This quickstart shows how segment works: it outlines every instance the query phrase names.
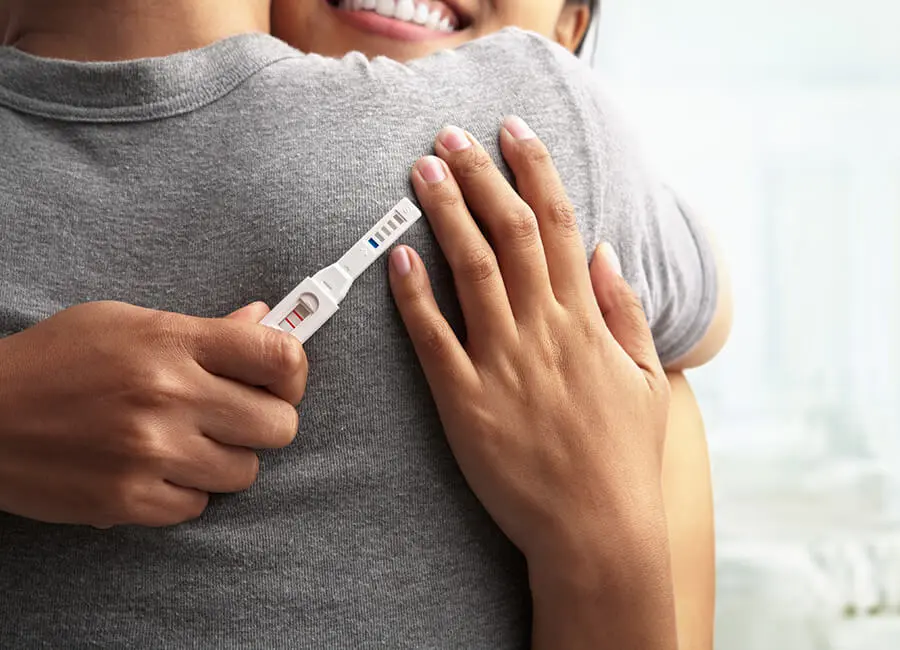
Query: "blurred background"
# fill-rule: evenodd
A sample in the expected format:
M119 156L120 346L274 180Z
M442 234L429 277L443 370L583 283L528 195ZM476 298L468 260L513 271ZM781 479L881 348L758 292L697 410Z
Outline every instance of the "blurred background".
M736 302L736 324L728 348L714 363L691 376L707 420L716 488L719 568L717 650L892 650L900 647L900 237L900 4L893 0L680 0L604 0L602 21L592 53L598 74L629 117L647 152L665 178L710 221L731 264Z

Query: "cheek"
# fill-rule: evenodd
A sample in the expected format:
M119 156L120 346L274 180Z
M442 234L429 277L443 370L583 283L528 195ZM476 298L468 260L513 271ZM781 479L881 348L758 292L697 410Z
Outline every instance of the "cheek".
M325 0L273 0L271 6L272 34L290 43L301 37L310 30L316 19L316 13L322 9L321 4Z
M539 33L548 37L553 37L558 18L562 10L563 0L493 0L492 21L496 23L494 30L512 26Z
M353 35L335 19L332 11L323 0L273 0L271 15L271 34L303 52L317 53L326 56L340 57L353 49L357 49Z

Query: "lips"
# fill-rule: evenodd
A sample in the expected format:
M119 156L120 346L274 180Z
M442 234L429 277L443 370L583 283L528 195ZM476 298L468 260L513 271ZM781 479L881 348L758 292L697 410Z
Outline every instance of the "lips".
M445 33L452 33L461 29L465 26L465 20L458 11L450 3L439 0L328 0L329 4L337 9L351 13L369 13L436 32Z

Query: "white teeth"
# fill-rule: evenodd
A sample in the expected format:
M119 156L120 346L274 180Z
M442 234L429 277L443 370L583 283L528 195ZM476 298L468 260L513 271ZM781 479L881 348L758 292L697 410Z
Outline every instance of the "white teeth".
M431 12L426 23L426 27L433 29L437 29L441 19L440 11L434 10L436 11Z
M387 17L394 17L396 9L396 4L395 0L377 0L375 11L380 15Z
M448 33L453 33L457 29L451 22L451 18L443 15L440 9L431 10L428 2L421 0L339 0L338 9L349 11L373 11L382 16L420 25L433 30Z
M429 15L429 9L427 5L423 3L421 3L416 6L415 13L413 20L416 23L420 25L424 25L427 23Z
M416 9L414 0L399 0L396 7L395 18L408 22L413 19Z

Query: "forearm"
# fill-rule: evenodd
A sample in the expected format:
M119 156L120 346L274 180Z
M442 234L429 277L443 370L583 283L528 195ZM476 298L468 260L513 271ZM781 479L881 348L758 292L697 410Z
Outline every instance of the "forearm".
M681 373L670 374L671 398L666 443L663 461L663 495L667 516L679 639L682 650L709 650L713 649L715 597L715 556L714 523L711 475L704 424L697 402L688 383Z
M582 541L572 550L561 548L546 561L528 559L533 601L533 648L537 650L607 650L673 650L678 648L670 557L665 517L661 499L648 506L634 505L634 511L627 516L630 521L611 519L594 543Z

